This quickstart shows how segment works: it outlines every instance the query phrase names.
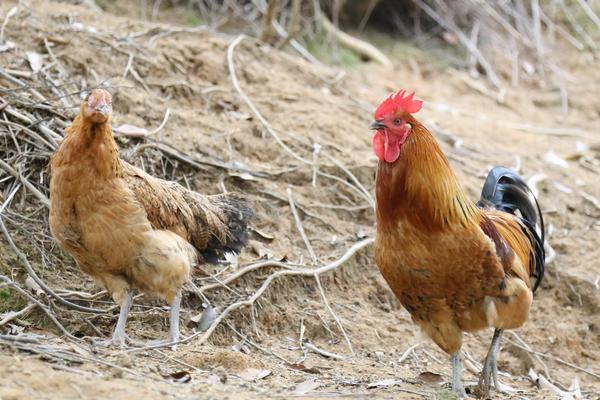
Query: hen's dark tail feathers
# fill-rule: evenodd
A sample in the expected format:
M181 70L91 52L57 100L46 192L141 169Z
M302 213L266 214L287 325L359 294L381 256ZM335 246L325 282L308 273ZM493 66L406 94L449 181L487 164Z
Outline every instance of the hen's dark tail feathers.
M198 207L195 213L198 223L208 228L197 232L205 238L193 238L192 243L204 243L196 246L202 258L203 262L215 264L222 260L226 253L239 253L248 241L248 223L253 219L254 215L245 198L238 194L230 193L208 196L193 194L202 199L203 207Z
M494 167L489 173L484 184L478 206L483 208L490 207L518 216L525 227L524 232L529 236L533 247L535 267L535 276L536 280L533 289L535 291L543 279L545 258L544 243L545 238L543 217L538 203L533 193L524 180L512 170L504 167Z

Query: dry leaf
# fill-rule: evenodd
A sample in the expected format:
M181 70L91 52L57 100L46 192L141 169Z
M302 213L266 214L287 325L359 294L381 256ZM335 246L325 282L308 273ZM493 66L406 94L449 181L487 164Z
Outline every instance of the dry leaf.
M46 293L45 292L33 278L29 276L30 277L26 277L25 284L27 288L38 296L39 296Z
M569 166L566 160L558 155L558 154L551 150L544 155L544 160L550 163L558 166L565 169L569 167Z
M322 385L314 379L309 379L297 385L293 392L294 395L298 395L301 396L313 391Z
M10 9L9 10L4 18L6 20L12 17L16 14L18 10L18 6L14 6Z
M265 239L270 241L275 239L275 236L265 232L258 229L253 228L252 230L261 237Z
M217 317L217 311L211 306L207 306L203 312L189 319L196 326L198 330L203 332L207 330L212 324Z
M366 387L369 389L376 388L382 388L395 386L399 385L403 382L402 381L398 379L385 379L370 384Z
M254 253L260 258L269 259L273 258L273 253L270 252L262 243L255 240L249 240L249 245Z
M216 374L213 374L209 375L206 382L207 384L216 385L220 385L223 383L221 378L217 375Z
M252 174L245 172L229 172L229 176L236 177L246 181L256 181L257 179Z
M249 382L256 381L264 378L271 374L271 371L263 369L248 368L240 373L239 376L242 379Z
M315 374L319 374L321 373L319 369L312 367L308 367L303 364L299 363L289 364L286 363L286 366L292 369L308 373Z
M555 188L564 193L569 194L573 193L573 190L567 186L555 181L553 184Z
M252 120L253 118L253 116L247 113L245 113L234 111L230 111L226 113L228 114L227 115L233 119L244 120Z
M37 73L41 70L43 65L43 61L42 57L39 53L33 52L26 52L27 59L29 63L33 73Z
M3 52L11 50L15 48L16 48L16 44L14 42L10 41L6 41L2 43L0 43L0 53Z
M163 377L177 383L187 383L191 381L191 374L187 371L179 371L167 375L163 375Z
M88 26L78 22L73 22L71 25L74 30L79 31L83 31L96 34L98 33L98 30L96 28Z
M128 124L124 124L114 128L113 129L114 132L125 136L132 137L141 137L149 135L149 131L147 129Z
M429 384L427 385L440 386L444 384L444 382L443 377L439 374L427 371L425 371L417 376L417 380L422 383Z
M246 354L250 354L251 353L250 348L246 345L245 345L244 341L242 341L237 343L232 346L232 350Z

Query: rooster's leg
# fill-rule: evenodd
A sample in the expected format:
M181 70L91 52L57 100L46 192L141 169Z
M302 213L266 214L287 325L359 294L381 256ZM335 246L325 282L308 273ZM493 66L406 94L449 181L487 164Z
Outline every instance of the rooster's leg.
M179 327L179 318L181 299L181 290L179 290L173 301L171 305L170 316L170 325L168 342L173 343L178 341L180 336Z
M458 351L451 356L452 368L452 389L455 394L460 398L466 398L466 392L461 382L460 374L461 370L460 351Z
M479 382L479 390L482 395L488 397L492 379L496 390L502 391L502 387L498 380L498 374L496 358L499 349L501 337L504 329L495 329L490 348L484 362L483 370L482 370Z

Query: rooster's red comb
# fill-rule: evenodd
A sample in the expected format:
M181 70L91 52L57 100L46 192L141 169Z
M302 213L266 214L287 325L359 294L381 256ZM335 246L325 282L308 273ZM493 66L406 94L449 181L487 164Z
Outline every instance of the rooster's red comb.
M419 111L422 107L423 101L413 99L414 95L414 91L408 94L405 89L401 89L396 93L391 95L380 104L375 113L375 119L377 120L383 118L386 114L395 113L400 110L411 114Z

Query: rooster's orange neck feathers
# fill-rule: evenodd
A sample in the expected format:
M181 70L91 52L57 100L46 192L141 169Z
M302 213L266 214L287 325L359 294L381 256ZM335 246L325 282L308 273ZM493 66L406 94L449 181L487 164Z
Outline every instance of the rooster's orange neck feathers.
M377 213L378 229L393 230L399 222L405 221L428 231L437 231L448 225L460 225L464 226L478 222L479 211L461 188L445 156L431 133L421 124L410 115L407 122L412 125L412 132L402 146L400 157L392 164L380 160L376 180Z

